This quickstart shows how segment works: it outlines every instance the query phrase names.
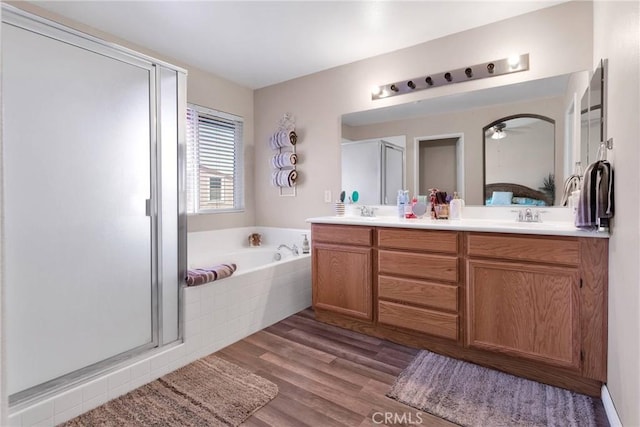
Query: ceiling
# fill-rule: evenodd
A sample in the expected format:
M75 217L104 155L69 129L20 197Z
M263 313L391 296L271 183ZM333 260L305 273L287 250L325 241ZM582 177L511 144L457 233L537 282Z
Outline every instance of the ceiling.
M566 0L456 1L215 1L49 1L30 1L40 7L152 50L166 56L209 72L249 88L256 89L403 48L561 3Z

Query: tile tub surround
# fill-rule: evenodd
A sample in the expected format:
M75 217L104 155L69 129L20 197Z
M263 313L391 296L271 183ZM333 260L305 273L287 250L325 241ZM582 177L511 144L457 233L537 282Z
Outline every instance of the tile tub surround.
M199 286L184 287L182 297L182 318L183 342L167 346L127 362L110 372L29 405L22 405L9 412L8 426L54 426L81 414L208 354L215 352L295 313L311 305L311 259L308 254L288 261L272 264L266 269L253 269L222 280ZM237 246L225 250L235 251L248 246L248 235L253 232L263 233L263 249L274 238L273 245L296 243L300 249L303 233L311 234L307 230L246 227L246 228L190 233L190 243L199 244L206 241L221 242L228 238L230 242L237 242Z

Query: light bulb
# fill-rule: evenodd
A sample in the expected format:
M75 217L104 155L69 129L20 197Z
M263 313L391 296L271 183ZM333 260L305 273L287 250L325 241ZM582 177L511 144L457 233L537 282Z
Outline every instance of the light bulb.
M371 89L371 94L374 96L380 95L382 91L381 87L379 86L373 86Z
M512 55L508 57L508 63L511 69L512 68L513 69L519 66L520 64L520 56L518 55Z

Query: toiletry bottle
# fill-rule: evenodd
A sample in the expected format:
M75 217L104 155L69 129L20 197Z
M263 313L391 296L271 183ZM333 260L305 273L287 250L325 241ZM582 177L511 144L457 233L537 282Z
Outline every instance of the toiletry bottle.
M453 198L450 202L450 206L449 219L454 220L461 220L462 203L461 199L459 197L457 192L454 192L454 194Z
M405 189L404 194L404 199L405 203L404 208L404 217L407 219L414 217L412 207L411 200L409 197L409 191Z
M310 251L310 247L308 239L306 234L303 234L304 238L302 244L302 253L304 254L308 254Z
M398 217L400 218L404 218L405 212L405 211L404 190L398 190L397 201Z
M429 197L429 201L430 207L429 206L430 215L431 219L437 219L436 208L437 203L437 199L436 195L437 189L435 188L431 188L433 189L429 189L430 193Z

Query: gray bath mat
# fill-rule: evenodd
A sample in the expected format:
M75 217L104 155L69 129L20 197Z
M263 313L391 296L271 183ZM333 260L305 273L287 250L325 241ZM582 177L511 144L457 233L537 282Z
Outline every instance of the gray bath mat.
M582 427L602 425L603 411L599 409L595 399L588 396L511 375L426 351L421 351L395 381L387 396L407 405L463 426L473 427L526 426L571 426Z

